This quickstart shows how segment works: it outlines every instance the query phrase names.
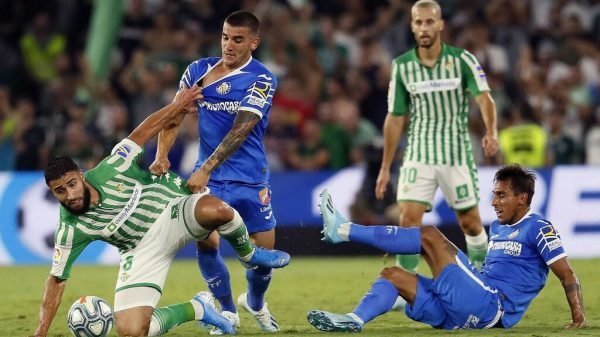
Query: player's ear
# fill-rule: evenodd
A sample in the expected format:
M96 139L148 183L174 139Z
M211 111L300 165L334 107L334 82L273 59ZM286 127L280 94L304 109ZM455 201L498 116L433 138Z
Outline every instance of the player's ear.
M260 37L257 35L253 40L250 47L251 49L251 51L255 51L258 47L260 43Z

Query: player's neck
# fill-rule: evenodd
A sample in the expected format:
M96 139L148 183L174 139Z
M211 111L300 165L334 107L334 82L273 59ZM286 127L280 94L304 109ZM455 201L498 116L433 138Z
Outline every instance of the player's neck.
M100 203L100 194L98 190L91 184L89 182L85 181L85 183L90 192L90 204L96 206Z
M419 47L417 49L417 53L420 60L423 65L432 67L438 60L442 50L442 45L438 38L438 41L429 48Z
M249 56L238 63L237 63L233 65L227 65L223 62L221 62L222 71L226 73L229 73L238 69L248 62L250 60L251 56L250 54Z

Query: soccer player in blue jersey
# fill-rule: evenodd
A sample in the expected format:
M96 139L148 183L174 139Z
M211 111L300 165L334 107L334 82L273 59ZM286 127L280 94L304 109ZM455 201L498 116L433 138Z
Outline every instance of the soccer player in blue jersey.
M200 142L198 159L194 172L188 180L188 186L194 191L201 191L208 187L211 193L221 198L238 210L247 226L251 237L257 246L268 248L274 247L276 221L270 204L269 170L262 138L266 132L272 99L277 83L275 76L262 64L251 56L259 44L259 21L251 12L239 11L231 14L225 19L221 40L222 56L202 58L190 64L181 79L180 88L188 88L197 84L201 87L204 98L199 104L198 123ZM223 312L235 325L239 325L239 319L232 295L228 271L218 251L218 236L216 232L207 239L198 243L198 263L203 276L213 294L220 303ZM279 330L279 326L267 308L264 297L271 279L271 269L259 267L247 270L248 291L239 296L238 304L254 316L263 331L273 332ZM166 156L176 137L177 129L161 131L155 162L149 167L154 174L166 172L170 165ZM211 334L221 334L217 328Z
M518 165L507 165L495 174L492 204L499 218L491 224L489 248L483 269L480 273L464 254L453 245L437 228L430 226L419 228L402 228L394 226L363 226L347 222L334 207L329 193L325 190L321 196L321 208L324 224L324 240L333 243L347 241L363 243L392 253L403 254L421 254L431 269L433 279L412 273L398 267L385 268L355 309L350 314L338 314L317 310L310 311L307 318L312 325L323 331L361 331L364 324L389 311L400 294L407 302L405 313L409 318L442 329L467 329L510 328L519 322L531 302L545 285L550 268L562 283L570 307L572 321L565 328L576 328L585 327L586 323L580 284L569 263L558 233L552 224L529 209L534 192L535 174Z

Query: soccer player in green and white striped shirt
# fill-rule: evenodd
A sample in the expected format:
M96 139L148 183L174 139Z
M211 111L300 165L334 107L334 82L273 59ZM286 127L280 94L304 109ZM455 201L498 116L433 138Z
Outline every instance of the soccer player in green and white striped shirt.
M376 198L382 199L390 178L390 167L405 125L408 121L408 143L399 177L397 198L400 209L400 226L405 227L421 226L424 212L430 211L436 188L440 187L448 203L455 211L459 224L465 235L469 258L480 267L484 260L487 248L487 236L481 222L478 207L478 185L476 168L473 159L467 124L469 95L473 96L480 108L487 132L481 141L485 156L494 156L498 148L495 104L490 94L484 71L474 56L465 50L442 43L440 35L444 27L440 5L432 0L419 0L413 6L411 12L411 26L418 46L395 58L393 62L388 97L388 113L384 125L384 146L382 162L376 185ZM419 256L398 256L398 264L408 270L416 270Z
M41 306L39 324L34 336L46 336L57 310L74 262L89 243L98 240L104 241L118 248L121 258L114 303L115 321L119 335L136 336L159 336L185 321L198 320L218 327L226 333L235 333L235 329L228 319L216 312L204 299L197 295L191 301L156 309L169 268L177 251L190 241L204 239L215 230L228 241L245 264L275 268L284 267L289 261L289 255L283 252L263 250L252 245L245 225L237 211L207 192L191 194L180 177L170 172L160 177L154 176L137 166L137 161L143 152L142 146L162 129L177 126L182 120L185 112L190 112L202 96L200 89L195 86L190 89L182 89L171 104L151 115L125 139L115 146L111 154L94 168L84 174L69 157L58 157L50 161L45 170L46 182L53 194L61 202L60 221L55 234L55 250L51 272L46 282Z

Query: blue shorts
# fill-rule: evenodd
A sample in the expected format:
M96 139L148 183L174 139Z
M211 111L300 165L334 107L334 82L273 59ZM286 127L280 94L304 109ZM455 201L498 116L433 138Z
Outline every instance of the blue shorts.
M271 201L271 190L268 183L256 184L247 184L239 182L229 181L221 182L209 182L207 186L211 189L211 194L220 198L237 210L244 221L250 234L258 232L268 231L275 228L276 224L276 220L272 210Z
M406 315L413 320L428 324L434 327L450 330L455 329L480 329L491 328L501 319L502 311L498 290L486 283L480 274L460 250L456 257L457 264L451 264L445 267L436 280L418 275L417 291L413 305L407 305L405 309Z

